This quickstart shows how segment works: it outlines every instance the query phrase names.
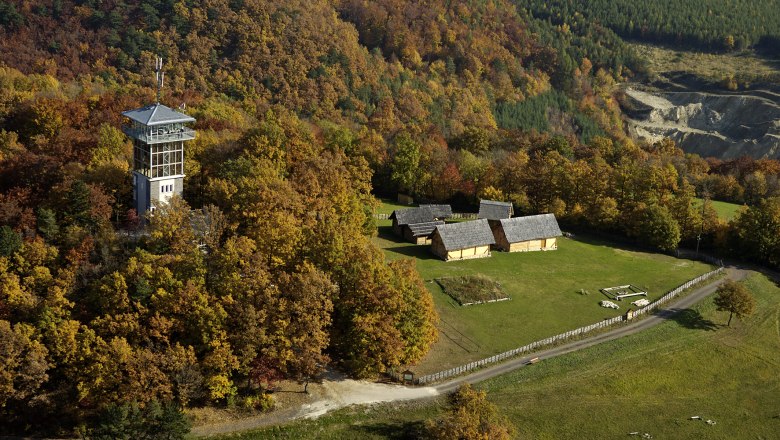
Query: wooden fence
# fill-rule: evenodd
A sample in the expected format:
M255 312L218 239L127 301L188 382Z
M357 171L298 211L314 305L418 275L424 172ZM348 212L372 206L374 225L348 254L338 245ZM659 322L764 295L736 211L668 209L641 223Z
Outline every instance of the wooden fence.
M544 347L578 336L624 322L624 316L616 316L616 317L531 343L527 345L483 359L436 373L423 376L416 378L414 382L419 385L435 382L454 376L519 355L533 352L540 348ZM647 314L673 298L692 286L720 273L725 269L721 267L691 280L679 286L652 303L636 311L634 317Z
M473 220L477 219L477 213L453 213L450 219L458 219ZM378 213L373 215L374 218L380 220L388 220L391 214L382 213Z

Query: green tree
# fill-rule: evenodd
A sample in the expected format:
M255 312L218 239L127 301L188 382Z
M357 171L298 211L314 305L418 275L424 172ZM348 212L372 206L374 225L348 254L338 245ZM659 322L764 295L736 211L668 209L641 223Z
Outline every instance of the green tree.
M780 200L773 198L760 201L759 205L751 206L743 211L733 220L730 237L732 247L738 250L744 256L770 265L776 268L780 267Z
M59 228L54 211L47 208L39 208L37 212L37 225L38 229L45 238L49 240L55 240L59 233Z
M440 419L426 422L426 433L428 438L433 439L486 440L507 440L514 437L515 429L507 418L500 415L496 407L487 400L485 391L479 391L472 388L470 383L462 386L450 397L450 408L448 413Z
M406 133L402 133L396 137L394 144L391 166L391 178L400 190L410 192L414 194L417 188L421 155L419 143L414 140Z
M181 412L177 406L170 402L160 403L156 399L142 406L135 402L121 405L111 404L103 410L94 422L88 432L87 438L91 440L171 440L184 439L190 431L191 424L186 415Z
M9 257L15 253L22 245L22 240L21 235L8 226L2 226L0 229L0 256L4 256Z
M718 311L725 311L730 313L727 325L728 327L734 315L741 319L752 314L755 308L755 300L753 296L744 285L738 283L732 280L728 279L717 289L714 301Z
M73 182L65 197L65 214L67 223L83 226L90 226L94 225L90 213L91 204L90 203L90 193L89 188L85 182L78 180Z
M656 204L652 204L639 208L635 215L635 224L631 232L640 242L665 251L671 251L677 248L681 236L679 227L676 221L667 208Z

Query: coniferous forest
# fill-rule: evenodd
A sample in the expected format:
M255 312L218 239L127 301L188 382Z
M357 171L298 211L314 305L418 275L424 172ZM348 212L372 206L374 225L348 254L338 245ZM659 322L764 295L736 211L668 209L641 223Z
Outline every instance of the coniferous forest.
M622 37L683 47L715 51L729 51L756 47L777 56L780 34L780 4L775 0L746 1L742 0L711 0L684 2L669 0L647 2L632 0L607 1L601 0L582 2L567 0L531 0L527 6L536 16L558 23L567 23L571 26L584 22L598 22L614 31Z
M0 0L0 360L0 431L16 434L69 434L99 429L100 420L152 407L155 418L191 406L241 404L262 409L272 404L266 392L279 379L314 380L329 366L355 377L370 377L418 362L437 338L434 303L410 259L389 263L373 244L375 196L407 192L419 200L451 202L459 209L473 209L480 197L513 202L519 214L554 213L565 226L621 236L664 252L695 243L701 233L703 246L780 267L780 202L780 162L745 158L729 161L686 155L669 140L648 146L626 137L616 96L618 82L644 74L646 64L607 26L593 20L547 20L506 0L431 1L293 0L126 1ZM162 55L167 79L161 101L196 118L197 139L186 145L184 196L159 209L147 226L132 208L131 144L121 131L121 112L154 102L154 58ZM747 204L742 214L730 225L720 221L708 200L701 206L696 196ZM759 35L744 33L751 45Z

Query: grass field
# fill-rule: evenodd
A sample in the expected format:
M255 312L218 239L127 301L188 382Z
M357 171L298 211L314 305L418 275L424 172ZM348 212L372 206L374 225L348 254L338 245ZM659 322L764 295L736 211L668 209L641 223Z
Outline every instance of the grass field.
M725 221L729 221L733 219L737 214L742 207L743 209L743 205L726 202L711 200L713 207L717 213L719 218ZM697 199L700 204L702 199Z
M416 206L417 205L404 205L388 199L380 199L381 204L376 211L377 214L391 214L394 210L399 209L404 209Z
M641 55L649 61L650 70L656 73L679 72L689 72L701 77L718 81L729 75L736 75L746 77L759 77L765 75L777 74L780 69L780 62L761 57L750 51L736 53L717 54L678 50L647 44L629 43Z
M597 302L607 298L599 292L600 288L626 284L634 284L648 291L648 299L654 300L673 288L711 269L707 264L628 249L584 236L573 239L559 238L559 249L554 251L519 253L493 252L492 257L444 263L429 252L429 246L417 246L400 240L392 234L389 221L380 221L380 234L373 239L385 252L388 259L414 257L417 262L417 268L433 296L441 319L439 340L420 364L411 368L417 374L428 374L487 357L569 330L623 314L631 306L629 301L622 301L620 310L604 309ZM502 290L512 300L464 307L444 293L434 278L483 275L500 284ZM581 295L581 288L589 291L591 295Z
M732 322L732 328L726 328L727 312L716 312L711 298L674 319L638 334L544 361L478 385L519 430L519 438L548 439L602 439L629 438L629 432L649 433L656 439L777 439L780 432L780 315L780 288L763 276L753 275L746 283L757 299L756 313L744 321ZM313 420L232 437L246 439L352 439L409 438L425 419L433 417L442 411L444 398L431 401L349 408ZM692 415L714 420L716 424L711 426L701 421L689 420Z

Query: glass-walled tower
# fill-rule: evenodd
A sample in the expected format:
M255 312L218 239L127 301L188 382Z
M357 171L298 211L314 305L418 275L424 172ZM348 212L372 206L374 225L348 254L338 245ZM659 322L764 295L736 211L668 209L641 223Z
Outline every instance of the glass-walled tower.
M133 141L133 162L134 206L139 216L144 216L148 210L154 211L160 204L165 203L175 194L181 195L183 190L184 166L184 143L195 138L195 131L185 125L196 121L191 117L159 103L121 113L130 122L122 129Z

